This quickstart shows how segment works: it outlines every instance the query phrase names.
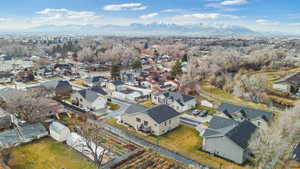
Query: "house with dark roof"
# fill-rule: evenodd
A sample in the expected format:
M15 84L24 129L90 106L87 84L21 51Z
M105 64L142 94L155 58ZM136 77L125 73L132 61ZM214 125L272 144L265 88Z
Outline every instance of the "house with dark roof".
M95 88L86 89L74 92L71 96L72 102L74 104L82 108L89 110L98 110L106 108L107 104L107 94L102 88L98 87L93 87Z
M68 81L58 80L50 80L52 81L48 81L40 84L42 85L40 86L44 87L49 90L53 90L55 93L57 97L68 97L70 96L72 91L72 87L70 83Z
M194 108L196 107L197 102L195 98L191 96L175 92L170 92L166 91L168 92L158 92L152 95L151 99L154 104L166 104L173 108L179 112L183 112Z
M231 104L222 103L219 107L218 110L219 113L221 113L221 116L227 118L237 121L240 121L247 120L251 122L258 127L260 127L264 125L267 125L269 121L271 121L273 118L273 113L271 112L255 109L239 106Z
M179 113L175 110L167 105L159 105L157 106L152 108L148 108L141 105L135 104L133 104L127 108L124 114L121 115L121 121L122 123L134 128L135 130L155 135L157 136L162 135L174 129L179 126L180 122L179 119L180 113Z
M106 86L109 90L114 91L118 90L118 88L122 87L124 85L123 81L119 80L114 80L110 82L107 82Z
M248 148L248 143L251 138L252 134L256 131L256 126L250 122L246 120L240 121L239 122L231 119L225 118L218 116L213 116L210 122L208 127L203 134L203 150L215 155L229 160L239 164L243 164L249 156L250 152Z
M295 94L299 93L300 96L299 87L300 89L300 72L296 72L281 79L272 84L272 87L276 90L283 91L281 92L286 92L291 94Z
M89 77L85 79L84 80L84 84L87 86L92 87L101 86L101 87L105 86L105 84L108 80L105 78L101 76L92 76L94 77Z

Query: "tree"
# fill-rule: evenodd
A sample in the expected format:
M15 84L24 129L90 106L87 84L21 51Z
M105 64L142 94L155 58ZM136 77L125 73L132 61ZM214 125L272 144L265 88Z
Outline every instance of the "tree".
M42 122L49 116L49 112L53 109L58 107L58 104L54 101L47 97L45 96L49 96L52 95L45 92L47 91L40 89L29 89L31 90L23 91L18 91L12 96L8 97L5 101L4 109L8 112L18 116L20 119L25 121L29 123Z
M182 74L182 64L178 59L175 64L172 68L171 72L171 76L174 78L177 76Z
M88 125L88 124L84 126L79 128L78 129L77 133L83 137L83 138L84 139L78 142L74 145L84 149L86 154L93 157L93 160L94 162L97 166L100 169L103 162L104 156L107 151L107 150L104 145L104 140L100 134L103 129L99 127L92 125Z
M141 69L142 68L142 64L139 59L136 59L131 65L132 68L135 69Z
M112 79L116 80L120 79L120 65L116 64L113 64L111 68L111 75Z
M270 169L275 168L276 165L282 165L276 168L283 168L287 160L291 158L294 146L299 143L300 135L300 122L299 124L300 116L300 107L298 102L294 108L281 112L277 115L273 122L266 126L262 126L261 128L257 129L255 134L254 134L249 142L249 147L254 157L252 160L256 168L261 169Z

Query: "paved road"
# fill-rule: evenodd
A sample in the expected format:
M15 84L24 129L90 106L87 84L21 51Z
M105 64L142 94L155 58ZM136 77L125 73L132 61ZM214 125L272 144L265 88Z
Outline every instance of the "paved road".
M184 164L188 166L191 165L198 167L200 169L209 169L209 167L202 165L195 161L185 157L181 155L174 152L172 152L166 149L159 146L160 145L153 144L144 140L134 136L128 133L109 125L98 121L92 120L89 121L92 122L96 124L113 133L125 139L143 147L148 147L168 157Z

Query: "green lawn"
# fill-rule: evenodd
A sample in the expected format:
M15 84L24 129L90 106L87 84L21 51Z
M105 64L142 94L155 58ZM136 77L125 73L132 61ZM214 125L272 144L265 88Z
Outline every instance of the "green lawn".
M219 158L213 156L209 154L199 150L202 146L203 141L201 136L200 138L198 131L192 127L184 125L180 125L179 127L172 131L168 132L168 133L158 137L154 136L146 136L139 133L132 129L128 129L126 126L122 125L116 123L116 119L111 118L106 121L109 124L142 139L165 148L194 160L202 164L208 165L213 168L220 168L222 165L224 168L228 167L231 169L241 169L241 167L232 163Z
M96 169L96 166L79 153L66 145L59 143L54 140L50 138L46 138L29 144L19 146L11 150L11 154L9 162L9 166L13 169L63 169L61 168L68 169Z
M110 108L110 110L115 111L120 109L120 105L112 103L113 102L107 102L107 104Z

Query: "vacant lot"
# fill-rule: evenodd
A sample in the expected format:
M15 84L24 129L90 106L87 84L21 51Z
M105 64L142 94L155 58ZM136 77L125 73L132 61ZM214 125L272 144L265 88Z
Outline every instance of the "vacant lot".
M15 148L11 152L11 158L9 161L9 166L13 169L63 169L61 168L68 169L96 169L96 166L86 158L76 151L65 145L61 143L59 143L54 140L50 138L46 138L41 140Z

